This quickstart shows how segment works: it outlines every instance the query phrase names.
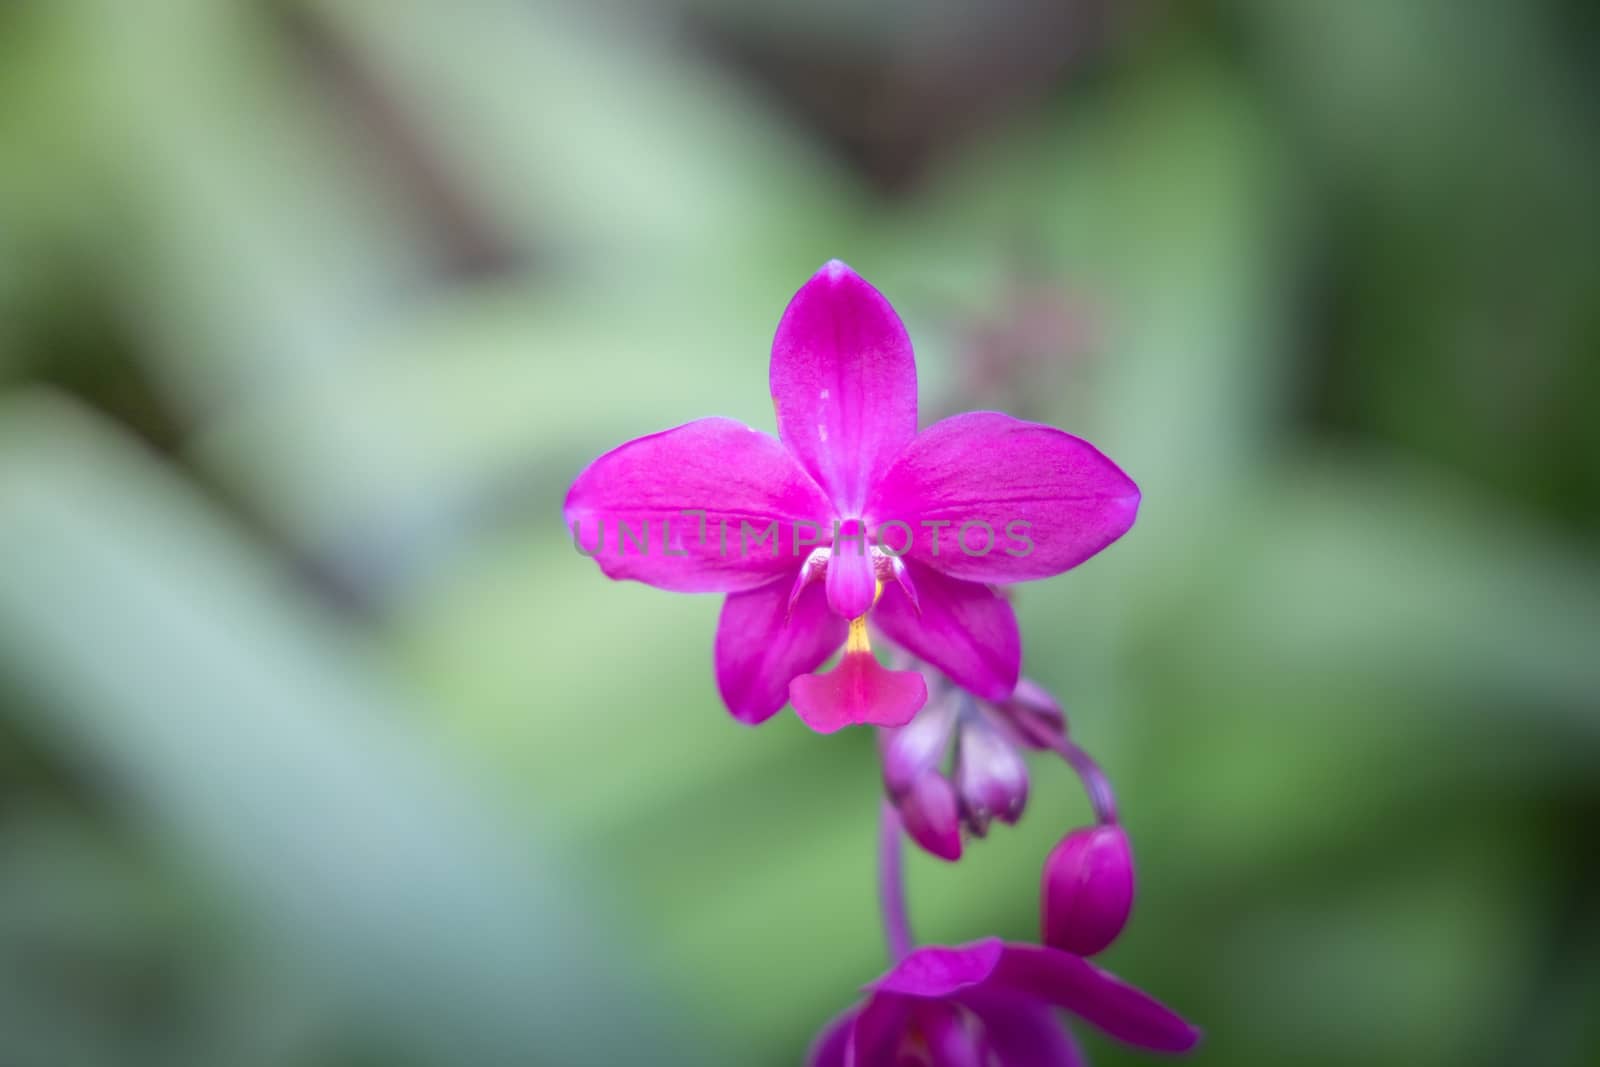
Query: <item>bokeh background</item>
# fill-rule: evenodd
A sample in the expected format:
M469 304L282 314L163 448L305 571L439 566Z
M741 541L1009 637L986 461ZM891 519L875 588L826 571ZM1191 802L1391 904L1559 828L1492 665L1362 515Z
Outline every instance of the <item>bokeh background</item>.
M789 713L750 731L722 712L709 668L716 601L607 582L568 545L558 504L580 466L622 439L716 412L771 428L766 349L787 297L826 258L847 259L895 302L919 347L924 416L996 406L1089 436L1141 481L1146 503L1133 534L1077 572L1018 591L1029 673L1054 689L1117 785L1143 878L1133 925L1105 961L1206 1027L1195 1063L1463 1065L1600 1063L1600 207L1600 10L1583 0L1142 1L1080 0L390 4L372 0L12 0L0 6L0 1065L196 1065L798 1064L811 1034L883 966L871 884L877 771L868 733L813 737ZM959 867L912 859L914 919L924 937L1033 936L1039 863L1088 807L1066 769L1040 761L1026 819L972 846ZM1097 1064L1139 1059L1090 1035Z

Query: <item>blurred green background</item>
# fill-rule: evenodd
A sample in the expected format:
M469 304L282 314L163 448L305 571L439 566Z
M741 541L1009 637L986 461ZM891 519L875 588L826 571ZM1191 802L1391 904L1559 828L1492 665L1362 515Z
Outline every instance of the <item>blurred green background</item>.
M1078 738L1112 773L1141 867L1140 906L1106 962L1207 1029L1195 1062L1225 1065L1600 1063L1600 327L1600 17L1588 2L1076 0L393 4L370 0L12 0L0 5L0 1065L798 1064L811 1034L883 966L871 877L878 774L869 733L813 737L789 714L749 731L720 709L709 664L717 602L607 582L567 544L558 503L581 465L623 439L715 412L771 428L766 349L786 299L824 259L843 257L890 296L918 344L925 417L996 405L1089 436L1142 483L1146 503L1133 534L1078 572L1019 590L1028 672L1062 695ZM1064 768L1040 762L1025 821L973 846L958 868L912 859L914 919L926 938L1033 937L1039 863L1088 807ZM1140 1060L1091 1035L1097 1064Z

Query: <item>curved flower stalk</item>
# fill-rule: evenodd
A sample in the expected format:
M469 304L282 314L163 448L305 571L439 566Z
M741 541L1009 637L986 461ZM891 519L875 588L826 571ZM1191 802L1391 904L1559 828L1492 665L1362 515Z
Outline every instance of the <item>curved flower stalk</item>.
M1065 949L986 939L955 947L931 946L915 948L905 913L899 866L899 822L893 806L885 803L880 880L886 929L894 964L888 972L866 988L866 998L827 1026L812 1047L807 1067L1077 1067L1086 1063L1075 1041L1055 1015L1059 1008L1128 1044L1161 1053L1185 1053L1199 1041L1199 1031L1155 999Z
M802 720L821 733L860 723L897 727L909 722L928 698L921 674L882 668L872 652L869 626L984 700L1005 701L1017 685L1021 651L1015 616L993 585L1048 577L1074 567L1119 538L1134 522L1140 495L1134 483L1092 445L1060 430L989 411L958 415L918 431L916 367L909 336L885 297L837 259L826 264L796 293L779 322L768 371L779 436L774 438L726 418L708 418L627 442L593 461L573 483L564 512L579 551L594 557L605 575L674 591L727 593L714 642L719 693L736 719L763 722L791 701ZM843 645L843 656L830 674L812 674Z

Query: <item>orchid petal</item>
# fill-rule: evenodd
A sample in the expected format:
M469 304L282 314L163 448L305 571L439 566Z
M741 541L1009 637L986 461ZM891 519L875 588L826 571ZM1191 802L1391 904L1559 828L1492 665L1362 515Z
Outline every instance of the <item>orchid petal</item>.
M979 992L964 995L963 999L981 1019L989 1053L1001 1067L1085 1067L1088 1061L1067 1029L1051 1009L1036 1002L998 994L990 995Z
M1010 696L1018 681L1022 648L1015 616L1009 603L985 585L953 579L920 564L907 563L919 591L920 613L898 587L886 586L870 618L890 640L938 668L962 688L985 700L1002 701Z
M906 523L915 535L908 556L955 577L976 581L1007 583L1048 577L1075 567L1121 537L1135 520L1141 494L1133 481L1090 443L1057 429L995 412L975 412L950 417L927 428L910 444L884 476L866 511L875 527L891 522Z
M818 733L832 733L847 726L867 724L891 727L900 726L910 721L927 701L926 681L918 671L892 671L880 665L870 651L847 651L833 670L825 674L800 674L790 682L789 695L796 712L809 727Z
M1154 998L1072 954L1039 946L1007 944L983 989L1028 997L1066 1010L1123 1042L1155 1051L1186 1052L1198 1042L1199 1031Z
M769 376L780 438L788 449L827 492L842 516L859 516L874 485L917 432L916 368L911 343L901 322L885 298L849 267L835 259L822 267L796 294L784 312L773 345Z
M947 1002L922 1002L913 1011L914 1025L926 1047L931 1063L940 1067L985 1067L985 1051L972 1015Z
M736 720L757 725L779 711L788 701L790 680L817 668L844 643L849 624L829 610L821 585L805 587L789 611L790 578L782 577L758 589L730 595L722 607L715 642L716 675L721 696Z
M870 998L857 1016L847 1044L845 1061L846 1067L888 1067L897 1063L897 1054L915 1004L910 998L889 994L880 994Z
M920 947L909 954L869 987L873 992L929 999L943 998L990 981L1009 947L997 938L989 938L954 947L934 945Z
M812 530L828 521L830 507L820 488L775 439L729 418L706 418L628 442L599 457L578 476L565 499L565 519L579 550L595 557L603 572L613 579L634 579L662 589L685 592L725 592L749 590L793 571L797 563L795 524L809 524Z
M859 1012L859 1007L852 1007L829 1022L815 1039L808 1053L805 1067L845 1067L849 1040Z

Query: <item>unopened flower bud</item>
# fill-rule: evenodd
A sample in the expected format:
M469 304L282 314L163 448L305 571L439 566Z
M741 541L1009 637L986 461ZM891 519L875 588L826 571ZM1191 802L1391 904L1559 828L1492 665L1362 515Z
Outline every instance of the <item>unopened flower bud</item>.
M1120 826L1114 823L1076 829L1063 838L1046 860L1042 882L1041 907L1043 940L1046 945L1082 956L1094 955L1109 946L1121 932L1129 916L1134 896L1134 873L1128 838Z
M959 859L962 851L959 809L955 790L945 776L936 770L929 770L920 775L896 801L901 820L908 835L924 850L942 859L953 862Z
M1045 688L1028 678L1022 678L1010 698L996 707L1024 744L1035 749L1053 749L1066 731L1066 717L1059 704Z
M922 709L910 723L902 727L881 729L879 735L885 785L891 794L897 796L907 791L923 773L937 766L944 757L955 724L956 710L952 701L935 699Z
M959 735L956 768L956 786L966 824L978 837L986 834L991 817L1013 825L1024 811L1028 790L1028 777L1026 765L1021 755L1007 736L983 719L973 719L962 724Z

